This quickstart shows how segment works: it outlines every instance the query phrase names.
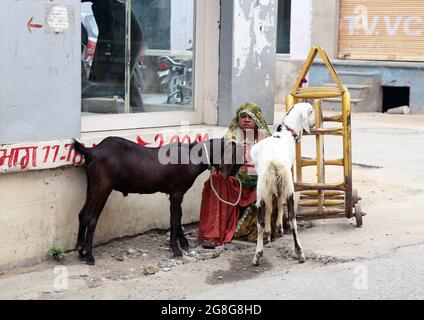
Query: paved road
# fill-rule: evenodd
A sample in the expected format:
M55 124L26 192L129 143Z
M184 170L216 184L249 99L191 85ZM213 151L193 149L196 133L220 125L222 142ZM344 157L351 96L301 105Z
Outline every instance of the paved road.
M202 299L211 300L218 299L222 300L233 299L269 300L276 299L300 299L315 300L328 299L332 300L347 299L424 299L424 245L419 245L399 249L385 257L351 263L313 268L307 271L303 270L296 270L282 276L263 277L230 284L226 284L206 291L186 296L187 299Z

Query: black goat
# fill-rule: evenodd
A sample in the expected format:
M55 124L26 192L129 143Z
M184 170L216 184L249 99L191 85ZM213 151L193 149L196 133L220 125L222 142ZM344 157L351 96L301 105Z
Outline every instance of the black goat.
M218 139L213 139L202 143L198 142L190 144L174 143L158 148L147 148L125 139L116 137L108 137L94 148L86 148L75 140L73 145L76 152L84 156L87 179L87 192L86 201L79 215L79 227L77 247L81 259L85 258L87 264L94 264L95 260L92 254L92 246L95 229L100 215L112 190L121 191L125 197L130 193L151 194L158 192L166 193L170 200L170 216L171 233L170 246L175 256L181 256L182 253L177 244L177 238L182 249L187 250L190 245L183 233L181 225L182 210L181 205L184 195L194 183L197 177L211 165L218 169L221 175L225 178L235 174L243 162L241 145L232 140Z

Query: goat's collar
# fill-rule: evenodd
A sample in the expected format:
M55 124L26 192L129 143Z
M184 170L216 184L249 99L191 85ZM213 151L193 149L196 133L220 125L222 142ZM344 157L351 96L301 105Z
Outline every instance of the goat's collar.
M295 130L288 126L283 122L280 126L277 131L280 132L281 132L283 126L287 131L289 131L290 132L294 139L296 143L299 143L300 141L300 137L299 135ZM280 137L278 136L274 136L278 138Z

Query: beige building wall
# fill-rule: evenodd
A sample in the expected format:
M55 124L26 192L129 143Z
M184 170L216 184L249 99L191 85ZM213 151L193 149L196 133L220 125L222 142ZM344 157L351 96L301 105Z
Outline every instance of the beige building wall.
M276 80L275 97L276 111L280 111L283 105L285 105L285 100L287 96L292 88L297 77L304 63L304 60L297 60L291 59L287 57L278 57L276 61Z
M287 55L277 55L276 68L275 102L277 111L281 111L281 103L285 104L285 98L289 93L295 81L312 46L319 45L326 51L330 59L337 58L338 50L339 5L339 0L300 0L292 1L291 28L291 39L290 41L291 53Z
M63 167L55 169L0 174L0 270L9 269L16 266L31 265L39 262L45 258L49 249L54 246L62 246L67 250L73 250L76 245L78 226L78 215L85 201L85 197L87 184L84 169L80 167ZM114 191L109 198L100 218L95 234L94 243L98 244L106 242L112 239L127 236L137 235L152 229L166 229L170 227L170 221L169 200L165 194L142 195L132 194L125 198L122 194ZM192 188L187 192L183 202L183 217L182 222L185 224L198 221L200 210L200 201L204 183L209 175L209 171L205 171L196 181ZM206 130L210 137L222 137L227 128L222 128L202 126L192 126L188 134L193 137L200 131ZM155 133L153 128L144 130L134 130L129 133L119 135L134 141L134 137L140 134L148 141L153 141ZM98 133L95 138L87 133L80 141L84 142L101 141ZM174 132L180 133L179 126ZM104 137L110 134L103 133Z
M339 15L340 5L339 0L313 0L312 17L312 26L311 41L312 45L320 45L325 51L330 59L337 59L338 51L338 45Z

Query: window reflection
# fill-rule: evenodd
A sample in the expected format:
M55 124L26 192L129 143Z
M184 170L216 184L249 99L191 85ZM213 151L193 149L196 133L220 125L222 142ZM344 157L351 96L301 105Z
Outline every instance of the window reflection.
M193 109L193 34L194 0L131 0L131 59L130 64L131 76L128 105L131 113ZM81 62L82 70L82 114L111 113L125 113L125 32L126 0L98 0L86 1L82 0L81 16L82 30Z
M291 18L291 0L279 0L278 5L277 40L277 54L290 54L290 40Z

